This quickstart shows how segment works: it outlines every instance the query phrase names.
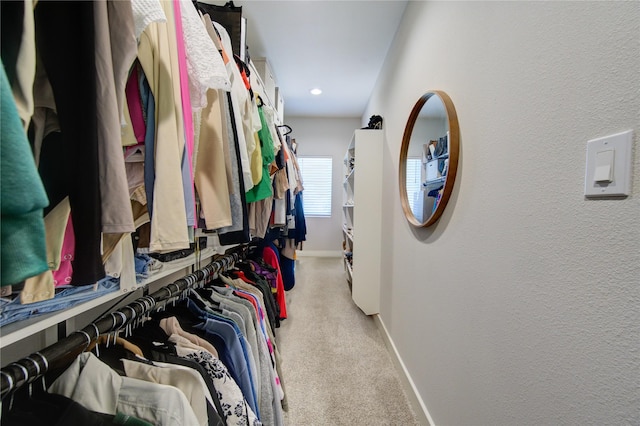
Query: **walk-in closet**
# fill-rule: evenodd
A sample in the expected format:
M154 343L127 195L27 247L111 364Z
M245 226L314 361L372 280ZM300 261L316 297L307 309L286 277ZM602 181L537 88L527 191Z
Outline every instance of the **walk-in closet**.
M640 2L361 0L13 0L0 2L0 425L439 426L640 425L640 144Z
M2 356L2 424L284 425L288 402L277 330L288 317L286 292L295 286L295 254L306 238L302 182L293 129L284 121L283 104L263 67L251 61L245 38L246 22L241 6L183 1L100 1L76 2L2 2L2 293L0 317Z

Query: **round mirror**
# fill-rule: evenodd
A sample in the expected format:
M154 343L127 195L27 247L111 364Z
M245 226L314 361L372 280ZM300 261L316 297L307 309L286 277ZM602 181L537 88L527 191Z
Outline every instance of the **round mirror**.
M459 130L458 121L454 106L447 94L441 91L433 91L425 94L417 101L411 112L404 131L400 155L399 174L400 191L402 206L407 219L413 226L424 227L434 224L444 211L454 186L459 154Z

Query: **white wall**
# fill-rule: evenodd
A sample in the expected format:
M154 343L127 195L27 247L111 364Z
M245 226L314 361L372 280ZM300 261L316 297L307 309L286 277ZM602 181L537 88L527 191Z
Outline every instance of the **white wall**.
M362 123L372 114L384 115L386 139L383 196L390 201L383 210L384 266L381 316L435 424L444 425L640 424L640 148L638 144L640 129L640 2L410 2ZM442 218L432 228L412 230L403 216L398 194L397 165L404 124L418 96L432 88L447 91L456 106L461 130L461 159L454 192ZM632 195L623 200L586 200L583 195L586 140L590 139L634 128L634 173Z
M298 156L331 156L333 159L332 218L307 217L307 240L304 244L304 251L310 252L333 251L339 255L342 249L342 227L343 183L344 179L343 168L343 161L346 150L356 128L362 127L358 118L316 118L286 117L286 123L291 126L293 130L291 136L295 138L298 144Z

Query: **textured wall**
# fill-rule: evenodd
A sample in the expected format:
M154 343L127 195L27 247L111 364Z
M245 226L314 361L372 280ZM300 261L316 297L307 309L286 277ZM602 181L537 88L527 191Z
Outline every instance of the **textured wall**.
M298 143L298 154L302 156L333 156L332 214L332 218L321 218L307 217L307 240L304 244L304 250L311 251L329 251L342 252L342 220L343 188L344 175L343 170L343 159L348 145L355 129L361 127L359 119L355 118L317 118L287 117L285 121L294 129L292 135Z
M640 2L410 2L363 121L373 113L385 116L386 150L384 195L389 201L383 212L384 257L389 260L383 269L382 317L436 425L640 424L640 151L638 143L640 126ZM413 230L403 217L398 194L397 163L404 124L415 101L428 89L446 90L456 105L461 128L461 159L458 178L449 206L438 223L427 230ZM634 173L631 197L620 200L586 200L583 195L586 141L590 139L634 128Z

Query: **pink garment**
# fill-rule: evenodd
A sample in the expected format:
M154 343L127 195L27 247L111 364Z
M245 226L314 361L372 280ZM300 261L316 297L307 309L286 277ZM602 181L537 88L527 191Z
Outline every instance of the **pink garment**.
M65 285L69 285L71 282L73 273L72 264L75 252L75 236L73 227L72 217L70 213L65 230L61 254L60 264L58 270L52 272L55 287Z
M138 68L137 61L134 65L126 84L125 91L129 112L135 137L138 142L145 142L146 126L144 119L140 90L138 80Z
M175 22L178 53L178 62L180 78L180 85L185 135L185 140L191 184L192 198L195 201L193 169L194 133L192 111L190 96L187 66L186 51L184 41L180 0L173 0ZM196 228L198 223L195 205L194 206L194 222Z

